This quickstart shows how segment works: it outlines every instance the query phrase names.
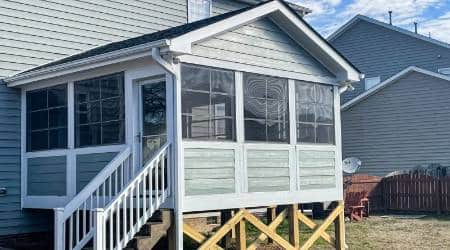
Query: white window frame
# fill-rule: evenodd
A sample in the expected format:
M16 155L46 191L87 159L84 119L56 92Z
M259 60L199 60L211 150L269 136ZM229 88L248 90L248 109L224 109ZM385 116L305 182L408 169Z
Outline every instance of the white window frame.
M187 0L187 15L188 23L194 22L200 20L211 17L212 15L212 0ZM195 17L191 14L193 10L194 4L190 1L208 1L209 5L209 15L204 17Z
M371 77L365 78L365 83L364 81L365 85L364 86L365 90L368 90L374 87L380 83L381 83L381 77L379 76L375 76L377 77ZM376 83L371 82L369 81L373 81L375 82L376 80Z
M445 67L447 68L440 68L438 69L438 73L445 75L450 76L450 67Z

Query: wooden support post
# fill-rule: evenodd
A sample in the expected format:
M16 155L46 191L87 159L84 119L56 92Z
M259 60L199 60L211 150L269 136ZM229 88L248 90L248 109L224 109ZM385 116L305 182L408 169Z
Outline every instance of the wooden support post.
M337 250L344 250L345 248L345 221L344 210L342 209L343 210L339 212L339 214L335 220L335 237L336 243L335 241L335 246ZM344 206L344 202L343 201L339 201L339 206Z
M238 250L245 250L247 249L247 245L246 243L247 239L246 234L246 224L245 220L242 220L237 224L236 229L236 246Z
M267 220L267 224L270 225L276 217L276 206L270 206L272 207L268 207L267 210L266 214ZM273 243L273 241L270 237L268 240L268 243Z
M439 216L441 213L441 201L442 193L441 182L441 178L442 177L438 176L435 182L436 187L435 194L437 213Z
M225 235L220 244L223 248L228 249L231 247L232 231L234 230L234 226L231 231ZM221 226L226 225L224 224L232 218L231 210L222 210L221 213Z
M298 210L298 204L294 204L289 206L289 240L292 245L297 249L301 248L300 247L300 240L299 238L300 234L299 229Z

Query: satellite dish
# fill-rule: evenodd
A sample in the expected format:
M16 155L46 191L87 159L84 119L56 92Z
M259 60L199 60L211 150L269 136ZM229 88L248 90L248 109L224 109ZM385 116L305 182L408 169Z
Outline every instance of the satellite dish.
M353 174L358 171L362 163L359 159L354 157L350 157L343 160L343 170L344 172L349 174Z

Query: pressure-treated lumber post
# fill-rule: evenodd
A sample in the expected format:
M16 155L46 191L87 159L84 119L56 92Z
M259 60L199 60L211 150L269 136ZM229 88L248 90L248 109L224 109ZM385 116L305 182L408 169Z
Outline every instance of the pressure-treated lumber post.
M57 250L63 249L65 248L64 244L65 230L65 223L63 219L64 209L65 208L55 208L54 211L54 217L55 215L54 222L54 249Z
M272 207L268 207L267 210L266 214L267 220L267 224L270 225L276 217L276 206L270 206ZM273 241L270 237L268 240L268 243L273 243Z
M93 210L94 224L94 237L93 242L94 246L94 250L103 250L107 249L104 243L105 238L104 219L104 209L102 208L97 208Z
M297 249L301 248L300 247L300 240L299 238L300 234L299 229L298 210L298 204L292 204L294 205L289 205L289 240L292 245Z
M228 249L232 246L231 245L232 232L230 231L231 232L227 233L221 242L221 244L220 244L223 248ZM221 226L226 225L224 224L232 218L231 210L222 210L221 213ZM234 229L233 227L232 231Z
M344 209L341 209L341 211L339 211L339 214L335 220L335 241L336 239L335 245L336 249L340 250L344 250L345 248L345 222ZM343 201L339 201L339 207L344 207L344 203Z
M237 224L236 229L236 241L237 249L240 250L245 250L247 249L246 240L247 240L246 233L246 224L245 220L242 220Z

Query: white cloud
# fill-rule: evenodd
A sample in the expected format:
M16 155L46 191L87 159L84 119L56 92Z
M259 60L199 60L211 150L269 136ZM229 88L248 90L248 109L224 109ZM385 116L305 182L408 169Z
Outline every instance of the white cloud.
M426 35L431 34L431 37L440 40L450 43L450 11L446 12L446 13L435 19L431 20L424 21L423 23L419 24L419 32Z

